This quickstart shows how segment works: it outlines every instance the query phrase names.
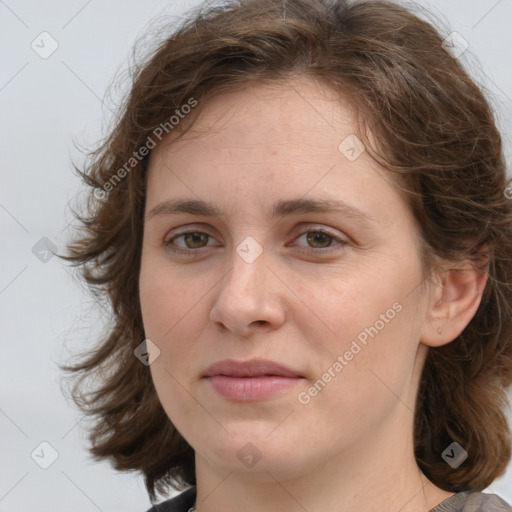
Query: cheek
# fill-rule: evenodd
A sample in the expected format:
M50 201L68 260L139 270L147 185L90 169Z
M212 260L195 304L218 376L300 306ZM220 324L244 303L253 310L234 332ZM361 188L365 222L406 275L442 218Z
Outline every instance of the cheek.
M349 445L362 436L368 435L384 422L390 413L397 408L407 407L412 411L414 406L409 399L409 388L415 352L403 336L408 332L407 323L400 315L405 314L403 309L394 319L376 334L372 331L373 337L362 328L357 331L366 335L364 344L356 336L338 337L329 347L329 355L323 359L322 368L297 400L296 409L303 421L311 424L308 432L318 430L328 439L341 440Z
M395 328L401 314L398 310L403 309L402 303L404 295L401 290L407 288L391 278L385 280L378 277L383 274L369 270L364 273L358 272L332 281L327 292L315 294L310 301L323 324L328 327L329 335L324 339L329 347L337 353L349 350L352 341L358 340L362 346L374 337L381 339L385 337L387 333Z
M189 320L201 314L201 299L205 293L204 288L180 275L172 269L166 268L160 264L153 264L149 261L142 264L139 285L140 300L145 333L148 338L158 340L165 347L176 332L181 332L186 325L190 326L195 324Z
M412 302L398 301L391 302L386 298L380 300L353 302L353 310L348 309L338 324L339 336L329 344L329 356L325 361L318 382L319 391L316 405L319 409L333 411L342 421L352 423L355 429L358 425L375 422L401 401L412 409L409 393L419 337L414 321L416 308ZM358 314L356 307L365 304L365 314Z
M368 268L367 272L354 275L344 280L342 286L330 287L329 294L314 302L324 321L329 327L329 334L321 339L317 338L318 344L309 348L320 356L321 365L316 368L315 376L321 380L318 387L326 386L318 393L324 396L325 404L328 408L336 403L355 410L363 403L378 404L379 399L394 397L393 392L400 393L410 380L419 339L417 294L411 294L417 268L403 264L399 273L396 265L388 265L386 269ZM301 327L312 332L312 327L305 324Z
M150 366L152 377L161 402L169 416L176 417L176 412L180 414L189 412L194 405L183 389L191 387L188 379L196 358L194 340L198 338L203 323L201 319L207 314L202 301L207 289L202 283L195 283L159 263L153 263L148 259L142 262L139 283L139 291L145 336L157 345L161 353Z
M187 379L187 371L190 367L194 357L192 352L191 333L185 329L192 324L187 316L187 310L190 316L195 310L190 307L186 292L185 294L181 288L177 293L176 280L167 278L164 270L153 272L145 270L141 275L139 285L141 306L145 336L155 343L160 351L158 356L149 367L151 375L159 400L167 415L182 435L187 429L185 420L190 414L194 414L195 403L185 389L190 388Z
M191 432L190 423L190 418L194 418L201 417L203 411L199 408L199 404L187 390L189 386L182 375L178 373L171 363L173 356L164 350L157 359L150 366L151 375L159 401L167 416L174 426L189 443L191 442L187 434ZM180 361L178 365L187 366L186 362Z

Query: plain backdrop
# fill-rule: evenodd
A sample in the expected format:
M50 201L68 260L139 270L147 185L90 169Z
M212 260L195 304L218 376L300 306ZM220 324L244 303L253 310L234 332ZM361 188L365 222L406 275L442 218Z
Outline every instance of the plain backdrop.
M69 355L91 344L105 319L62 261L45 251L52 244L61 252L70 233L72 217L69 205L74 205L82 185L71 169L71 160L80 163L83 159L74 142L90 148L105 131L104 121L118 102L123 88L112 90L112 99L105 96L109 84L116 73L126 67L133 43L161 16L171 16L176 21L198 1L122 0L50 0L44 1L0 0L0 82L1 170L0 211L2 259L0 274L0 322L2 336L0 433L0 512L85 512L108 511L145 512L150 504L140 475L115 472L107 463L94 462L88 454L85 430L80 423L82 416L62 395L57 362L65 362ZM510 50L512 46L512 0L433 0L421 3L446 20L470 45L461 58L475 78L488 89L504 136L509 164L512 156L512 78ZM512 502L512 468L488 489Z

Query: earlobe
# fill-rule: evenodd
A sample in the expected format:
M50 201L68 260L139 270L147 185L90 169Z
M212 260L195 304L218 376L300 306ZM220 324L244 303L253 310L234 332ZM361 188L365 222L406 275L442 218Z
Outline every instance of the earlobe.
M469 264L459 267L453 267L443 272L438 283L434 287L425 324L422 330L420 341L427 346L442 346L454 340L464 330L476 313L480 304L488 277L488 270L480 270Z

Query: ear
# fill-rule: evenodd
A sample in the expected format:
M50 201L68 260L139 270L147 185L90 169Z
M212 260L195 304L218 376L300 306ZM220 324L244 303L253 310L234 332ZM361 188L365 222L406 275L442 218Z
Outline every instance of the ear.
M434 347L444 345L454 340L466 327L474 316L480 304L488 277L487 266L484 271L467 264L449 268L438 274L438 282L432 285L433 289L429 301L427 314L425 323L421 331L420 341L425 345Z

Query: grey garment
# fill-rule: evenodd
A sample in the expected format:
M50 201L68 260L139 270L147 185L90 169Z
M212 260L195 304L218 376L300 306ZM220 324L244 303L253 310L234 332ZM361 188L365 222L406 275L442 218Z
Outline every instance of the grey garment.
M448 498L432 509L430 512L512 512L512 507L502 499L496 495L492 494L477 492L469 492L469 491L455 494Z
M463 492L454 494L429 511L432 512L512 512L512 507L496 495L478 492ZM188 512L189 508L193 507L196 497L196 487L192 486L177 496L152 507L146 512Z

